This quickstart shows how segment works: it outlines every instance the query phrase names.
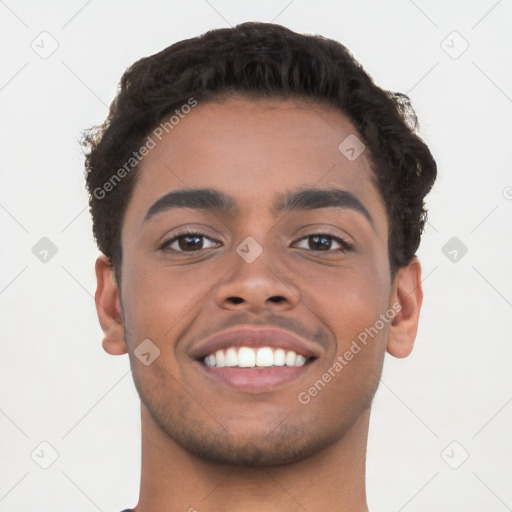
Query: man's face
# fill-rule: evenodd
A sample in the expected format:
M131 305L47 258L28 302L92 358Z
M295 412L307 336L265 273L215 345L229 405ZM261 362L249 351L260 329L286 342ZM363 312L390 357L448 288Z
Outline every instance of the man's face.
M337 147L356 130L340 112L322 106L292 101L231 99L218 103L198 104L145 158L125 216L122 232L122 302L126 340L136 386L147 414L173 441L204 459L220 463L247 465L272 465L297 461L338 441L368 410L379 380L389 324L375 330L376 321L391 308L392 288L387 250L388 234L385 206L373 182L367 153L351 161ZM300 349L309 360L302 366L275 366L264 368L206 366L204 341L222 331L245 326L277 328L302 340ZM232 202L231 208L179 207L164 201L147 216L156 201L172 192L205 189L223 194ZM325 203L325 197L282 209L287 196L307 189L344 191ZM146 367L132 352L146 338L159 348L161 355ZM270 344L274 358L280 341L255 341L247 334L229 342L223 349ZM373 327L366 344L357 341L360 334ZM327 372L331 377L316 385L317 392L309 391ZM345 352L352 351L353 357L348 361ZM352 348L355 339L361 350Z

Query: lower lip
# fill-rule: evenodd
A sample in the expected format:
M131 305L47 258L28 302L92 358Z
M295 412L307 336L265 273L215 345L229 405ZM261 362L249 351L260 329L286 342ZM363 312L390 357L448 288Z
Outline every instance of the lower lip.
M196 361L203 371L211 378L228 386L241 391L256 393L267 391L271 391L290 382L299 378L308 372L313 362L311 361L302 366L294 366L290 367L286 366L278 367L254 368L224 367L214 367L208 366Z

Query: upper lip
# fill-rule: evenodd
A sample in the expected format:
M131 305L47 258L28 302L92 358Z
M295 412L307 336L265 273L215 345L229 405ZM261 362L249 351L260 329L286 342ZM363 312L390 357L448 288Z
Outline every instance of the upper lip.
M215 354L216 350L222 350L232 347L239 347L244 346L256 348L263 347L280 348L293 351L307 358L316 358L320 357L319 347L286 331L270 327L240 327L223 331L197 343L192 348L189 355L194 359L201 359L211 354Z

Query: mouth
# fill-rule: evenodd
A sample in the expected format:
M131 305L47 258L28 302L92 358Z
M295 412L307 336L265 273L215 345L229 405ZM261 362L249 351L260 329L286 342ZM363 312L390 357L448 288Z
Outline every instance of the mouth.
M255 348L247 346L231 347L225 350L219 350L203 358L201 362L205 365L210 367L225 368L258 368L281 367L301 367L315 359L312 357L307 358L303 355L299 354L292 350L286 350L282 348L265 347Z
M316 358L307 358L292 351L285 351L281 349L267 351L268 347L259 348L257 353L249 347L239 347L238 351L234 348L216 352L196 362L209 379L221 384L245 393L256 394L275 390L298 379L308 373ZM282 365L283 356L285 360Z
M208 378L232 388L253 394L273 390L299 378L309 371L315 360L321 356L321 351L317 346L281 330L265 328L242 328L221 333L197 345L190 355Z

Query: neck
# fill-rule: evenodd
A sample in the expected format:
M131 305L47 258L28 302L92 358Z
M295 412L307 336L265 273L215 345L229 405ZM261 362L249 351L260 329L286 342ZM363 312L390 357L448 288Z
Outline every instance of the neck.
M257 467L251 468L216 465L200 459L186 451L166 435L154 421L147 409L142 404L142 467L140 497L135 512L173 512L178 511L217 512L232 510L239 512L273 511L286 512L305 510L309 512L326 511L367 512L365 489L365 459L370 410L363 412L351 429L339 440L322 451L297 463L274 467Z

